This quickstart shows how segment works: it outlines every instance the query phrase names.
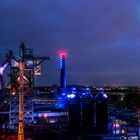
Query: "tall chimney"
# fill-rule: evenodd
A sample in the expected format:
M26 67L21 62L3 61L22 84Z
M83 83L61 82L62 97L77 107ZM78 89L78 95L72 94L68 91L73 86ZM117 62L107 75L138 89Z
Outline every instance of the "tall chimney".
M66 52L65 51L61 51L59 54L60 60L60 86L62 91L65 92L66 92L66 73L65 64Z

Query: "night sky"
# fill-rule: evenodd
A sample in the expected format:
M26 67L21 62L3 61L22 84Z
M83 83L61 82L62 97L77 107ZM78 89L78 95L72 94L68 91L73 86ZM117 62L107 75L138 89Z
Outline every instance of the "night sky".
M17 56L19 52L19 45L23 40L27 48L33 48L35 56L50 56L52 57L51 61L46 61L43 65L42 76L36 78L36 85L44 85L59 84L59 73L58 50L66 50L68 54L66 62L67 74L67 84L98 85L140 85L140 0L0 0L0 57L0 64L5 60L5 53L12 48Z

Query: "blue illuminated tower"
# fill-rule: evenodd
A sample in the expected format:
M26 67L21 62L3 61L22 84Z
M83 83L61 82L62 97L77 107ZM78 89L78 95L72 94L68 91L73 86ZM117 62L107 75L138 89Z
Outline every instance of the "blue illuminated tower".
M62 92L66 92L66 73L65 64L66 52L65 51L61 51L59 54L60 60L60 85Z

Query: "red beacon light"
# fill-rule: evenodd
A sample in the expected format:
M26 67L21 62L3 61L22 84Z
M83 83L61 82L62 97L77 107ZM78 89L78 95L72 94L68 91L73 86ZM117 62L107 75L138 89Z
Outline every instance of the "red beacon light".
M16 88L14 87L12 87L11 93L12 95L16 95Z
M60 57L66 57L67 56L67 52L65 51L60 51L59 54Z

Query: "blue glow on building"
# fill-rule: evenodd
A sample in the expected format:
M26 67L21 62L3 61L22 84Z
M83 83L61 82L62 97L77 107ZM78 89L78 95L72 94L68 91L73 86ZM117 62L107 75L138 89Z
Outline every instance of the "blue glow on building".
M66 108L66 105L64 103L60 103L58 104L54 107L62 109Z
M60 57L60 69L64 68L63 67L63 59L61 55Z
M76 96L75 94L68 94L67 97L72 99L73 98L77 97Z
M60 84L61 90L62 92L66 92L66 75L65 64L66 52L65 51L61 51L59 54L60 68Z
M101 86L99 90L102 92L104 91L104 88L102 87Z
M104 92L103 96L104 98L108 98L108 97Z

